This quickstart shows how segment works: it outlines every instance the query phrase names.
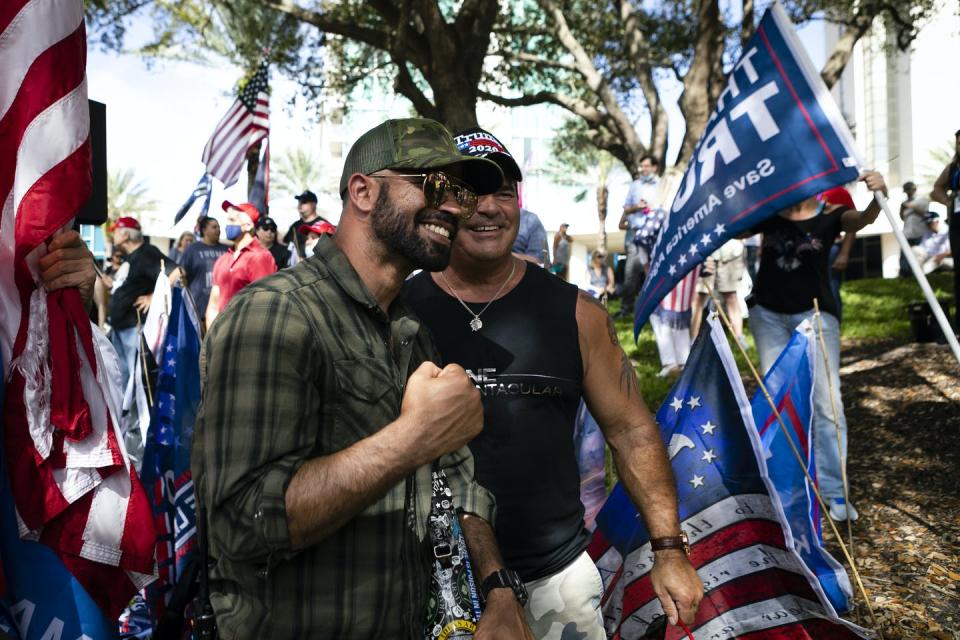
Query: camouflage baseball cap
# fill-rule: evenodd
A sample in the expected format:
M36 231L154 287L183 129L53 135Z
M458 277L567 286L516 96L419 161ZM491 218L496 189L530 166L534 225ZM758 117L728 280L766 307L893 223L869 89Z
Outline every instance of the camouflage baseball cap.
M433 120L421 118L388 120L361 135L350 149L347 155L340 181L340 194L344 194L350 176L356 173L368 175L384 169L428 170L443 169L458 177L472 187L477 195L489 194L499 189L503 180L503 173L497 164L484 158L464 156L454 143L450 133L442 124Z

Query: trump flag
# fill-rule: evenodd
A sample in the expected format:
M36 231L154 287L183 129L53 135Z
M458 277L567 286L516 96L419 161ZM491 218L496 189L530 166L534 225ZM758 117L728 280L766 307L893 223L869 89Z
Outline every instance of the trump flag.
M798 326L784 350L764 378L764 383L785 424L790 431L789 435L803 459L802 466L784 434L769 403L760 389L755 393L751 403L753 416L761 441L771 480L779 496L794 543L794 548L818 580L833 609L840 613L848 612L852 588L845 570L823 547L819 504L803 469L808 468L812 479L816 480L812 422L812 399L814 370L817 363L814 332L810 321L806 320Z
M836 639L867 637L864 630L837 618L820 585L798 555L776 490L770 480L747 397L721 327L716 319L709 320L695 343L683 373L656 415L677 482L680 522L690 541L690 560L705 585L705 595L691 629L695 638ZM668 625L651 580L654 557L643 521L621 485L617 486L597 517L597 527L588 549L604 579L604 621L609 638L628 640L656 636L672 640L685 637L680 628Z
M651 257L650 270L635 305L635 337L662 298L673 289L682 278L729 239L783 209L834 186L855 180L859 172L852 140L842 116L798 40L790 22L779 3L772 4L730 74L705 131L694 150Z

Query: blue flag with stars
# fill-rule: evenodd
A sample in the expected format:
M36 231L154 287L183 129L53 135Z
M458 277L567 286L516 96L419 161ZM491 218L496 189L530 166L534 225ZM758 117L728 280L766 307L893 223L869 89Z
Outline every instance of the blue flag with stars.
M208 215L212 191L211 175L205 173L200 179L190 195L175 215L174 224L179 222L193 206L196 200L203 197L203 205L197 217L199 218Z
M838 619L818 583L796 552L777 493L770 480L747 396L721 326L714 317L706 322L693 347L682 374L656 415L676 482L681 526L690 541L689 559L703 581L706 593L691 628L696 638L823 638L842 639L866 637L862 629ZM662 630L668 640L685 637L680 629L667 625L650 576L654 560L648 531L623 486L618 484L597 517L597 527L588 549L604 580L603 614L608 637L624 640L637 639Z
M816 363L815 335L809 319L796 328L787 345L764 378L764 384L789 432L789 436L803 458L802 467L766 398L759 388L751 401L754 420L760 436L771 479L778 493L793 537L795 549L819 581L834 610L841 614L849 611L852 588L845 570L823 547L819 504L804 471L805 466L815 482L816 477L811 416L813 412L812 399L814 370Z
M793 25L780 5L775 2L768 10L728 76L727 83L693 153L652 254L648 274L636 302L634 331L637 336L650 314L681 279L726 242L779 211L837 185L854 181L859 173L852 137L840 112L793 30Z
M159 580L147 590L147 601L154 616L159 617L164 611L174 587L184 574L197 542L195 499L190 468L190 456L194 424L200 401L200 378L199 365L200 343L199 331L180 287L173 288L170 321L159 364L154 412L145 446L142 479L152 503L157 533L157 560Z

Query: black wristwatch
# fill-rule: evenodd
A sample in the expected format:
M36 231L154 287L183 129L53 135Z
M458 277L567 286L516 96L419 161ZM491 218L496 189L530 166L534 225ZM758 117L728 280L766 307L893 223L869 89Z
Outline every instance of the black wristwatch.
M498 588L510 588L514 593L520 605L523 606L527 601L528 595L524 584L515 571L508 569L501 569L490 574L482 583L480 587L480 591L481 603L485 606L486 601L491 591Z

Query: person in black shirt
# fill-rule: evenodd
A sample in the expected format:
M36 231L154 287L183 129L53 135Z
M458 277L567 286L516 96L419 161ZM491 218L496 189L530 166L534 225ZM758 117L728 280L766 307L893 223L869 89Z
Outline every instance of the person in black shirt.
M295 197L298 203L298 211L300 215L300 219L291 224L283 239L284 243L289 246L292 243L297 254L298 260L308 257L305 252L305 236L299 233L301 225L306 224L311 225L320 222L330 222L317 213L317 197L312 191L306 190Z
M125 254L126 260L114 277L113 290L109 305L109 321L111 328L111 341L117 352L124 388L132 372L136 370L136 359L138 336L138 325L146 316L161 267L161 263L167 259L155 246L145 243L139 222L133 217L120 217L113 227L113 246Z
M180 268L171 277L171 285L176 283L181 273L185 276L187 288L196 307L199 319L203 321L212 286L212 275L213 267L219 257L228 251L228 246L219 243L220 233L220 224L214 217L204 216L198 220L198 226L200 233L200 240L188 246L180 260Z
M262 246L270 252L275 262L278 271L290 266L291 250L277 242L277 224L272 218L265 216L258 220L256 227L256 232L257 238Z
M511 254L520 220L517 184L522 178L518 165L497 138L479 128L454 136L463 154L490 158L501 166L506 180L497 192L479 198L476 213L458 226L428 229L439 239L448 238L452 245L449 268L439 273L423 272L407 281L403 297L433 334L444 362L462 365L482 392L485 430L470 443L478 481L495 495L497 503L496 536L507 567L530 594L523 612L536 638L557 637L555 629L563 629L563 637L606 640L600 607L602 583L597 569L585 551L588 542L573 435L577 409L583 397L610 444L622 483L642 513L655 543L652 581L669 618L692 623L704 588L682 548L674 480L659 430L640 393L632 365L619 345L611 317L588 293ZM495 574L476 576L483 595L507 592Z
M788 342L795 328L807 318L817 327L814 318L814 299L818 300L829 368L829 378L824 371L822 355L818 353L814 384L814 410L815 456L820 492L830 505L830 516L835 520L857 520L857 510L845 500L843 464L846 458L846 421L840 396L839 363L840 337L838 314L839 304L830 282L830 250L840 232L856 232L875 221L880 211L879 204L874 199L863 213L841 206L830 206L824 198L810 198L753 227L749 233L763 233L761 259L752 295L755 304L750 309L749 323L755 339L763 370L768 372ZM860 178L871 191L887 191L883 177L877 172L866 172ZM837 407L837 426L834 425L833 404ZM837 429L842 443L837 447Z

